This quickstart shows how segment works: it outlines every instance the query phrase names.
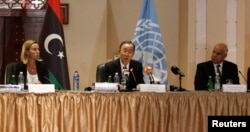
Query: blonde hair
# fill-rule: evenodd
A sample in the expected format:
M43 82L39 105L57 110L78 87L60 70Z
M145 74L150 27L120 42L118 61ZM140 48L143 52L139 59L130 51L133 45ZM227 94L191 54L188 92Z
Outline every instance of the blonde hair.
M23 43L22 47L21 56L21 61L25 64L29 63L28 62L28 57L26 53L26 51L30 49L31 45L37 43L36 41L32 40L27 40Z

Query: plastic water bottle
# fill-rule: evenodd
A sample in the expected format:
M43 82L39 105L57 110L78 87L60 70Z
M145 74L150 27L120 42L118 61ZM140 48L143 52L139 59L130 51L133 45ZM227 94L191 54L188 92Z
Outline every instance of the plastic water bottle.
M208 91L213 91L214 89L213 85L212 76L209 76L208 82L207 83L207 87Z
M112 83L112 76L110 74L108 77L108 83Z
M118 83L119 84L120 83L120 79L119 74L117 71L114 76L114 83Z
M20 72L18 76L18 85L22 86L21 87L21 90L24 90L24 77L23 72Z
M214 83L214 87L215 91L220 91L221 82L220 81L220 77L221 76L217 75L215 77Z
M79 83L80 77L78 71L75 71L73 77L73 89L75 90L79 90Z
M121 88L119 88L125 90L126 88L127 82L127 78L124 74L121 79Z
M11 79L10 84L15 85L16 85L15 75L13 74L11 77Z

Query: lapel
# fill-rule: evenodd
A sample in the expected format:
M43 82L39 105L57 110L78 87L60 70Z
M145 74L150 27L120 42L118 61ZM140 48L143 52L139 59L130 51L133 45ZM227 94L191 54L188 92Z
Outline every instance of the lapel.
M121 79L122 77L121 67L120 60L120 59L121 58L117 59L116 58L115 65L114 69L117 69L118 67L118 72Z
M132 67L134 70L134 64L132 60L131 60L129 64L129 72Z
M134 70L133 71L134 73L136 70L135 62L132 60L130 62L129 68Z
M224 60L223 64L221 70L222 68L222 78L223 76L227 71L228 73L227 68L227 63L228 65L227 61Z
M26 79L27 77L27 64L25 64L21 62L21 71L23 71L23 74ZM18 74L19 76L19 73Z
M212 61L209 61L209 68L207 69L210 69L210 73L213 78L215 75L215 71L214 66Z
M38 78L40 74L39 72L41 72L40 68L41 70L41 68L38 61L36 61L36 67ZM40 79L40 78L39 77L39 79Z

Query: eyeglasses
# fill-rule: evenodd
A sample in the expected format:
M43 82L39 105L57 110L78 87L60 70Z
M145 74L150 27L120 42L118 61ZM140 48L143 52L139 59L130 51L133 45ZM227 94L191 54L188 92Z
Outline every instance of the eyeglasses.
M132 54L135 52L131 50L121 50L122 53L127 54L125 53Z

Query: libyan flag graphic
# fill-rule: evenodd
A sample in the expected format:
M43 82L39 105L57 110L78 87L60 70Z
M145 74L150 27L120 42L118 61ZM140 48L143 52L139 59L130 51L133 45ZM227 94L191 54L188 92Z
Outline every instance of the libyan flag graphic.
M43 26L41 32L39 41L41 58L47 65L49 69L49 79L51 83L55 84L56 89L61 90L59 89L69 90L70 88L69 81L69 77L67 61L66 51L65 47L64 34L63 30L62 17L60 5L60 0L48 0L48 5L44 20Z

